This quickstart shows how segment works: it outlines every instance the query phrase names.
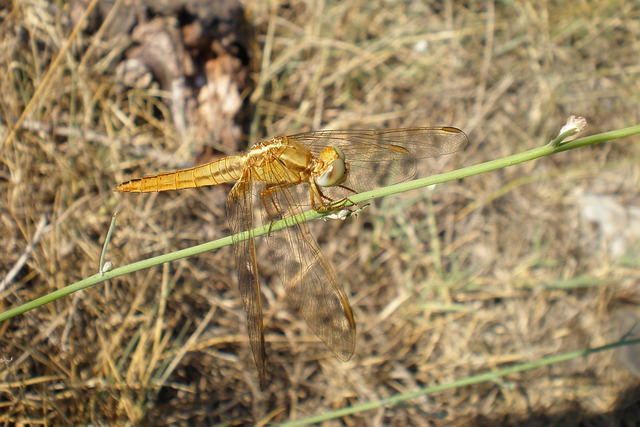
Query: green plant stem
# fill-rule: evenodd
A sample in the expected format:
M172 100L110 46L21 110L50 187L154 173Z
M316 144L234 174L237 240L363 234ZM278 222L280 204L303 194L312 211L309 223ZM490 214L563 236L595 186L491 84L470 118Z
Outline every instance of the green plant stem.
M595 348L570 352L530 362L522 363L496 370L464 378L460 380L421 389L407 393L397 394L387 398L347 407L332 411L319 415L293 421L277 424L278 427L293 427L304 426L380 408L386 406L396 405L418 397L457 388L489 381L495 381L507 375L538 368L578 358L624 346L640 344L640 339L623 340Z
M550 144L521 153L449 172L377 189L352 196L348 200L356 204L382 197L464 178L522 163L560 152L600 143L633 135L640 133L640 125L581 138L555 146ZM232 235L218 240L137 262L102 273L98 273L66 287L12 309L0 313L1 322L75 292L118 277L168 262L185 258L200 254L232 244ZM332 212L319 213L311 210L304 213L252 230L253 235L257 237L299 223L326 216ZM248 238L249 232L245 231L237 236L240 241Z

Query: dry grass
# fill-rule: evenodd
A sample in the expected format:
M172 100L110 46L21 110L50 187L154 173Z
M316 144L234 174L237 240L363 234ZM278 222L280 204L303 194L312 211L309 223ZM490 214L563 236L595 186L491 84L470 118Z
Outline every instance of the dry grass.
M586 191L614 195L631 206L640 186L639 145L626 142L579 150L443 186L434 193L414 192L380 201L354 220L311 224L325 252L349 290L359 328L356 355L348 364L339 362L289 307L280 285L263 287L269 306L265 313L270 388L260 393L249 349L230 248L134 274L62 299L0 324L0 421L8 424L246 424L299 418L562 352L614 341L610 312L616 301L638 297L640 274L637 251L612 260L599 230L581 219L576 197ZM574 4L532 2L426 6L420 2L348 1L319 3L292 0L247 4L247 19L254 27L261 53L251 101L255 111L251 139L313 128L376 128L446 124L461 127L471 136L469 149L449 159L447 169L477 163L537 146L554 137L569 113L587 116L593 133L640 123L640 10L635 2L587 1ZM161 115L168 110L156 95L133 90L124 95L112 90L113 68L124 46L95 44L79 35L24 125L0 153L0 277L5 275L34 242L26 263L0 296L1 312L96 273L102 244L113 210L121 211L108 256L117 266L229 234L223 204L228 187L131 198L111 192L116 182L171 167L154 161L159 152L169 158L183 144ZM520 423L526 425L615 423L618 409L637 391L629 374L608 353L511 376L501 382L465 387L351 417L325 425L459 425ZM19 3L0 13L0 107L2 141L33 95L68 36L58 23L60 13L37 2ZM277 283L273 268L261 266L265 284ZM48 221L37 242L33 240L41 217ZM623 416L638 419L637 404ZM66 135L64 129L81 129L85 133Z

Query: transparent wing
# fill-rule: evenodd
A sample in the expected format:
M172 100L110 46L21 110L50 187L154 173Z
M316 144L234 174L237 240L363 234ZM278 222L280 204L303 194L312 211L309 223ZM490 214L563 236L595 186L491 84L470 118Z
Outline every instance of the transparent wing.
M421 159L454 153L464 148L467 143L467 136L463 131L452 127L423 127L412 128L377 130L330 130L309 132L288 136L288 138L306 146L317 156L326 146L338 146L344 151L346 160L351 166L348 180L343 184L359 192L366 191L384 185L394 184L412 178L416 171L416 159Z
M352 357L355 347L356 328L352 310L343 287L339 283L331 265L322 253L317 242L306 223L296 223L291 220L290 227L268 234L267 240L274 263L277 267L289 298L297 308L309 326L338 358L345 361ZM299 185L295 187L277 186L266 187L261 194L265 224L302 212L301 199L309 198L307 185ZM300 190L307 191L306 195Z
M261 297L258 269L256 257L255 240L251 231L254 227L253 214L253 200L251 170L247 168L241 178L234 186L228 195L227 212L228 220L235 237L239 232L250 231L249 239L241 241L234 237L233 244L235 254L236 266L238 273L239 287L246 315L249 338L254 360L259 374L260 384L263 390L266 385L266 358Z
M354 352L356 331L354 317L344 289L339 283L331 266L322 253L307 224L298 224L291 219L291 227L270 234L267 238L273 257L289 297L311 328L341 360L348 360ZM326 146L338 146L343 150L350 167L349 178L343 185L357 191L364 191L381 185L399 182L411 178L416 172L416 159L453 153L462 149L467 143L466 135L459 129L448 127L380 130L330 131L309 132L287 137L309 148L316 157ZM265 224L300 213L309 203L309 186L290 183L285 163L274 160L267 169L246 169L229 194L227 213L234 234L254 229L253 202L255 195L259 195L263 206ZM251 233L246 241L234 240L234 246L240 289L247 318L250 341L262 388L266 385L265 362L265 349L260 289L254 237ZM253 172L258 176L266 178L261 184L252 180Z

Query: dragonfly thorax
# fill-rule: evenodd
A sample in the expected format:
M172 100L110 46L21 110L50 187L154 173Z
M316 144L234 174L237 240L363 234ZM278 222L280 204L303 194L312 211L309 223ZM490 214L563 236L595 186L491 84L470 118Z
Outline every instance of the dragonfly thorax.
M331 187L344 183L348 176L349 166L345 161L345 156L343 150L338 147L327 146L321 153L319 161L313 173L315 181L320 187Z

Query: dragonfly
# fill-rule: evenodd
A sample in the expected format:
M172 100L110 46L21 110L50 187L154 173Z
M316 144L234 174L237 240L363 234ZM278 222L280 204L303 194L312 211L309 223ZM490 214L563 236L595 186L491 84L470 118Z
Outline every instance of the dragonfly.
M271 224L282 219L293 218L310 208L318 212L330 212L355 193L408 180L415 175L418 160L457 152L467 145L467 136L462 130L452 127L416 127L379 130L322 130L270 138L258 142L242 154L227 156L196 167L161 173L121 183L116 188L117 192L144 193L186 189L230 183L234 184L228 195L226 214L234 235L233 242L240 293L246 315L249 339L262 390L266 387L266 358L262 302L254 230L258 223ZM290 300L313 331L340 360L348 361L355 352L356 322L347 295L332 266L323 254L307 223L293 220L286 229L266 234L266 238L272 258ZM257 219L254 215L254 209L261 212ZM239 237L244 231L247 238Z

